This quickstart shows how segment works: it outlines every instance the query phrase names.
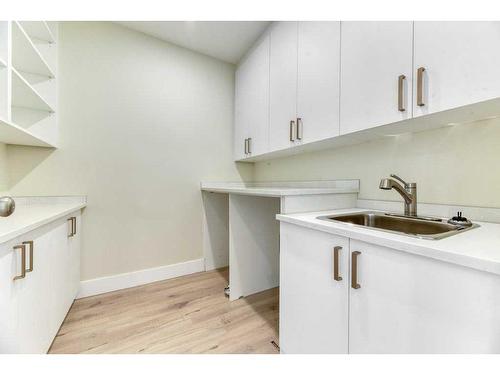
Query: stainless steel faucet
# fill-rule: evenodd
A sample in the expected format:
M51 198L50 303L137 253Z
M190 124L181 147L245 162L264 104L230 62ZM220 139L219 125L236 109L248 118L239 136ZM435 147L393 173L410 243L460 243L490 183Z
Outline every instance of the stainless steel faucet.
M398 180L404 185L402 186L397 182L390 178L385 178L380 181L379 189L388 190L394 189L403 197L404 201L404 214L408 216L417 216L417 183L408 183L396 175L391 173L390 177Z

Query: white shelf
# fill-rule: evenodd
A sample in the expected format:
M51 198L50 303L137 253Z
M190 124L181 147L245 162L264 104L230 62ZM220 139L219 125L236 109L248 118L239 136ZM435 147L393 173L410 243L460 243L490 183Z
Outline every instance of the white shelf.
M34 146L43 147L56 148L56 146L36 136L27 130L7 121L0 119L0 142L8 144L19 145Z
M19 71L50 77L50 78L55 77L55 75L28 35L19 23L14 21L12 24L12 65Z
M55 43L55 39L48 25L45 21L21 21L20 24L30 38L49 43Z
M50 113L55 112L51 105L47 103L33 87L29 82L25 80L19 72L14 68L12 68L12 106L25 108L49 112Z

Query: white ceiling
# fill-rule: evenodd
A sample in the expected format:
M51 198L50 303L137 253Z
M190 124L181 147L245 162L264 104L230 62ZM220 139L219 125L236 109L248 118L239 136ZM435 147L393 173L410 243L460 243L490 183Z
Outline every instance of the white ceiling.
M205 54L230 63L237 63L267 27L270 22L262 21L132 21L128 22L116 22L124 26L192 50Z

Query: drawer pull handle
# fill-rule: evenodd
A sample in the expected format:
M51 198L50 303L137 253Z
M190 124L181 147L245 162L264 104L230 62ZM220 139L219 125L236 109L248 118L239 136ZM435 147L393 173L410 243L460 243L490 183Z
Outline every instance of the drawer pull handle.
M405 111L404 102L404 82L406 78L406 76L404 75L399 75L398 80L398 109L400 112L404 112Z
M29 245L30 247L29 253L30 261L30 267L26 270L27 274L28 272L32 272L34 268L34 256L33 258L34 252L34 242L32 241L25 241L21 244L25 245Z
M420 67L417 71L417 105L419 106L423 106L425 105L423 97L423 77L425 69L424 67Z
M334 265L334 280L337 281L341 281L342 279L342 278L339 274L339 254L343 247L337 246L335 247L334 248L334 262L333 267Z
M298 140L302 140L303 134L303 123L301 118L297 118L296 120L297 124L297 132L296 139Z
M352 254L351 264L352 268L351 273L351 287L354 289L358 289L362 286L358 283L358 269L357 265L358 261L358 256L362 253L358 251L353 251Z
M72 217L66 220L69 222L70 222L70 234L69 232L68 237L73 237L76 233L76 218L74 217Z
M14 250L19 249L21 250L21 268L22 270L20 275L14 277L13 280L14 281L25 278L26 274L26 246L24 245L16 245L15 247L14 245Z
M293 142L295 141L296 130L295 129L295 121L291 120L289 125L290 127L290 131L289 135L290 137L290 141Z

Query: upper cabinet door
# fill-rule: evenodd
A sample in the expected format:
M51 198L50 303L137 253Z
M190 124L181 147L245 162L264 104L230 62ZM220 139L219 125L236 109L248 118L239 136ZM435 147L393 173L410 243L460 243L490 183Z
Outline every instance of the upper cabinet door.
M299 142L305 143L337 136L339 132L339 101L340 59L340 22L298 22L298 71L297 94L297 125Z
M426 69L422 72L422 103L417 103L418 85L415 83L414 117L420 116L494 98L500 96L500 75L499 71L500 61L500 22L415 22L414 48L415 78L417 78L417 69L422 68Z
M290 128L295 129L295 123L291 126L291 122L296 120L297 82L297 34L298 22L276 22L272 27L270 34L271 41L270 76L270 151L273 151L289 147L294 144L290 139Z
M247 156L252 156L268 152L269 140L269 64L270 44L269 35L261 40L239 66L237 69L235 79L235 115L234 154L235 160L243 159ZM245 155L245 139L251 137L249 154Z
M345 134L407 119L412 117L411 95L412 81L412 46L413 22L380 22L342 22L341 65L341 100L340 133Z

